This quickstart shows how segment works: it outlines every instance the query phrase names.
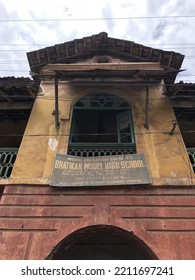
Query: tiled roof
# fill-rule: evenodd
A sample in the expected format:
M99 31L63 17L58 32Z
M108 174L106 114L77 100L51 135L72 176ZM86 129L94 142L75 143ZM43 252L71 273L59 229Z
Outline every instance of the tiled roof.
M187 119L193 122L193 126L192 130L194 130L195 126L195 121L194 123L195 117L195 83L186 83L180 82L174 84L170 86L166 94L170 100L174 109L175 114L177 119Z
M188 83L178 82L180 83L176 83L170 86L168 91L167 94L170 98L176 98L188 99L193 99L195 102L195 83Z
M176 72L170 77L167 77L167 82L174 82L177 72L180 68L182 64L184 57L182 54L170 51L165 51L158 49L156 49L132 42L132 41L123 40L109 37L107 33L103 32L98 34L87 37L82 38L48 47L30 52L27 53L27 56L30 67L33 72L39 73L40 69L43 65L55 63L73 63L97 55L110 55L113 57L119 58L127 62L159 62L163 65Z
M0 79L0 116L1 120L6 119L16 121L19 119L26 119L28 118L34 101L37 95L39 84L38 82L34 81L27 77L28 78L20 77L22 78L8 77L3 77L1 78Z
M0 80L0 100L7 95L10 98L12 98L12 96L18 99L22 98L22 97L26 96L26 98L34 99L36 97L39 85L39 82L33 80L27 77L21 77L17 78L12 76L13 77L1 77Z

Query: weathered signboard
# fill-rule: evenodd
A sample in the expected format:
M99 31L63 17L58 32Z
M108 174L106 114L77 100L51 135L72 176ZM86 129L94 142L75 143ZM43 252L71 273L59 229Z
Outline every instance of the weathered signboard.
M86 157L79 157L61 154L57 154L54 162L53 171L51 179L51 186L57 186L61 187L66 186L90 186L113 185L124 185L143 184L147 184L151 183L151 180L146 163L144 155L142 154L123 155L117 156Z

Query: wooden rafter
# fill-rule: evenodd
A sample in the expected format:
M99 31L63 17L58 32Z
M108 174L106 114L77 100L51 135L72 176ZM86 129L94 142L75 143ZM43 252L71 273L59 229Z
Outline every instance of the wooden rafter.
M33 102L15 102L11 103L5 102L0 102L0 110L30 110L32 107Z
M7 94L1 89L0 90L0 97L3 97L8 103L12 103L14 100Z

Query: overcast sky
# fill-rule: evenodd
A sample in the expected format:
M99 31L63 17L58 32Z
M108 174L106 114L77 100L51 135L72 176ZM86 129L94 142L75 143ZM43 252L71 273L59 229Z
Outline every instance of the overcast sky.
M181 80L185 82L195 82L195 4L194 0L101 0L57 0L53 1L45 0L0 0L0 77L9 76L29 76L29 67L26 56L26 52L31 51L76 39L81 38L102 32L107 32L109 37L128 40L155 48L179 52L185 56L182 68L187 70L180 74L177 81Z

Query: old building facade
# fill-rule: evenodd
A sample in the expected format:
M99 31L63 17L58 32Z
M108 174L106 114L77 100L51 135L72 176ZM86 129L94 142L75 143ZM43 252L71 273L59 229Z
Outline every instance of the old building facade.
M181 67L184 56L178 53L153 49L133 42L111 38L104 32L99 34L31 52L27 54L33 80L18 79L13 86L13 94L7 85L12 82L3 80L0 93L1 101L1 165L1 208L0 213L1 259L194 259L195 227L195 195L194 190L195 148L195 84L173 83ZM13 164L8 165L11 148L17 148Z

